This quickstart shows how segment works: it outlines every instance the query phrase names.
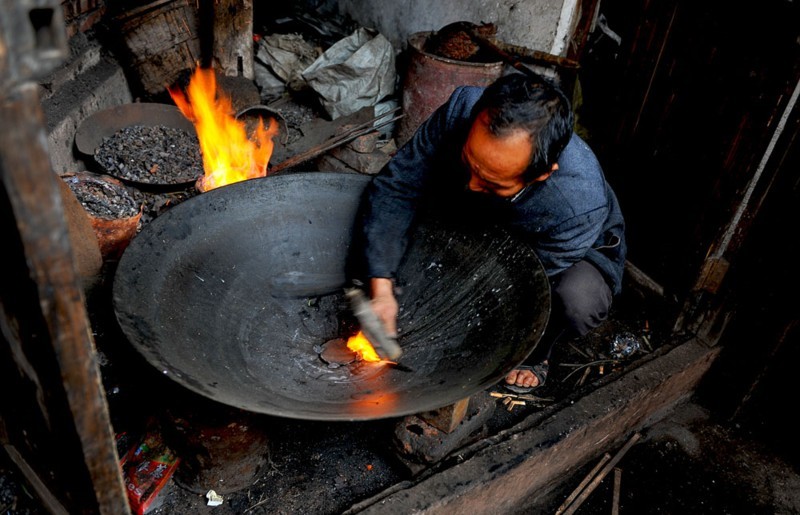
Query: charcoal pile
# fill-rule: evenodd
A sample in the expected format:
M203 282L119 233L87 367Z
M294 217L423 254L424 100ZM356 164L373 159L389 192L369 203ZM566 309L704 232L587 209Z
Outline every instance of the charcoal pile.
M95 217L107 220L114 220L135 217L139 212L139 205L132 194L121 184L117 184L101 177L96 178L85 174L79 175L67 175L62 177L87 212Z
M172 207L200 193L193 187L182 191L166 193L162 193L142 191L134 188L132 192L137 204L142 205L142 211L141 222L143 226L147 224L165 212Z
M99 166L112 176L131 182L155 185L174 185L192 182L203 175L203 165L199 142L196 135L183 130L159 125L153 126L134 125L121 129L111 136L104 139L95 152L95 159Z

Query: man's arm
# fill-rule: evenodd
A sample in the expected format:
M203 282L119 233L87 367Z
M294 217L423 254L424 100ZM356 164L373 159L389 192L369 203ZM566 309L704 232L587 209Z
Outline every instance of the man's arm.
M404 145L368 186L363 229L365 245L364 249L374 308L392 333L396 330L397 303L393 291L393 281L407 246L407 236L426 188L436 170L437 154L441 149L451 130L454 122L469 117L469 111L480 93L476 88L458 88L447 102L433 113L418 129L410 141Z
M403 146L368 186L366 199L367 203L363 227L366 246L365 253L369 277L393 278L407 246L407 234L414 220L423 193L433 171L435 155L446 130L446 109L442 107L423 123L409 142Z
M378 317L384 324L387 335L392 336L397 336L396 320L399 307L393 291L393 283L392 279L384 278L371 278L370 283L372 302L371 300L372 307Z
M475 87L460 87L455 90L448 101L437 109L417 130L412 138L396 154L367 187L367 202L363 229L366 243L365 254L369 277L393 278L406 249L406 237L415 217L420 200L435 174L448 172L434 168L459 166L460 148L455 149L455 155L442 159L442 152L449 141L451 148L454 131L469 123L472 107L480 96L482 89Z
M373 309L384 324L387 334L396 336L396 323L399 307L394 294L394 278L407 245L407 234L412 224L429 175L432 170L431 162L439 136L437 134L439 122L435 116L424 123L411 141L401 149L368 186L364 226L365 254Z

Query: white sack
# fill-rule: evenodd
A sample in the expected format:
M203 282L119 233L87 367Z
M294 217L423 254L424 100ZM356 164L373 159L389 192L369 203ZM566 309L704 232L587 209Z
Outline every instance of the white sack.
M374 106L387 96L394 93L396 77L394 49L389 41L380 34L360 27L351 35L337 42L326 51L302 73L309 86L320 95L322 104L332 119L351 114L366 106Z

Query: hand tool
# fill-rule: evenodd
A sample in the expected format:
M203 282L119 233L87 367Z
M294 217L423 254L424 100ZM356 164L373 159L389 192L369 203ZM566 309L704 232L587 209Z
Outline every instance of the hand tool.
M387 359L395 361L402 355L402 349L397 343L395 338L387 335L384 325L372 308L369 300L361 289L356 287L346 288L345 293L349 301L352 309L361 326L362 331L366 338L373 346L378 355L383 359Z

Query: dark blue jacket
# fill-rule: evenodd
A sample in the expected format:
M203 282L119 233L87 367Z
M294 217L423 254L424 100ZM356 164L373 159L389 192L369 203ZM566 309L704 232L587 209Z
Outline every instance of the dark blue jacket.
M469 192L466 188L469 172L461 159L461 152L474 117L471 111L484 89L476 87L460 87L417 131L373 180L367 189L367 208L364 226L368 277L394 277L406 247L406 235L418 212L433 209L444 215L501 225L518 234L533 246L549 277L554 276L581 259L591 262L602 272L614 293L620 292L626 250L623 218L616 196L606 181L595 155L584 141L574 133L558 161L559 168L547 179L530 186L513 202L486 194Z

